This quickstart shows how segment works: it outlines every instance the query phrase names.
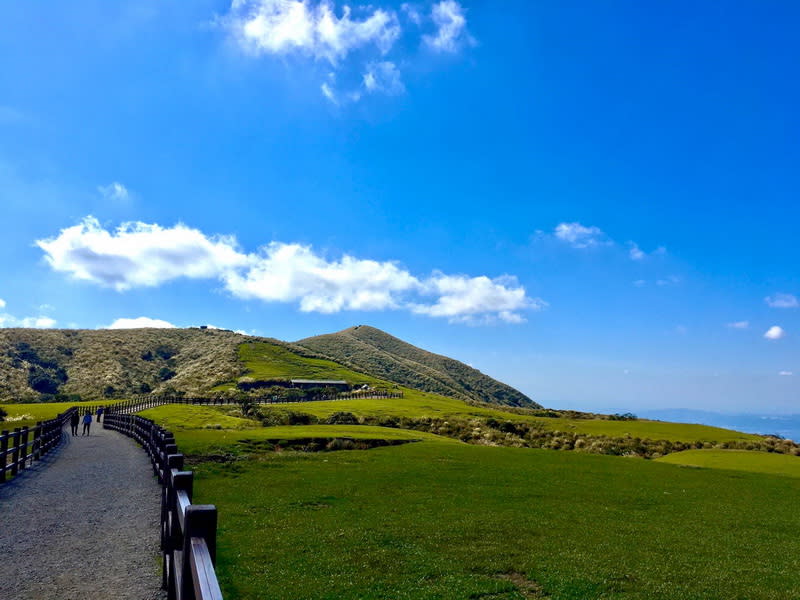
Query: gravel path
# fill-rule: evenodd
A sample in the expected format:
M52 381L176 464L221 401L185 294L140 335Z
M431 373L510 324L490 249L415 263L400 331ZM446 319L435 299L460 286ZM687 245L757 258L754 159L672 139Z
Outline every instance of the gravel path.
M93 423L90 437L72 437L64 433L64 443L48 457L0 488L0 599L5 600L100 600L113 598L123 600L161 600L159 551L160 487L153 475L146 453L130 439Z

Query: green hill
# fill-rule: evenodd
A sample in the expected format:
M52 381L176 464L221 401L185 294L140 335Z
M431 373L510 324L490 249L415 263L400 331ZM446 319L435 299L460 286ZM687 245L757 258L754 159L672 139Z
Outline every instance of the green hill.
M294 343L299 346L307 348L354 369L413 388L466 400L479 401L511 406L541 407L519 391L488 376L456 360L420 349L373 327L361 325L332 334L310 337Z
M395 383L464 400L478 400L499 404L536 406L522 394L454 360L428 353L373 328L365 328L359 335L370 333L371 345L364 345L346 359L336 347L334 335L311 339L311 343L302 346L273 339L242 335L226 330L189 328L182 329L74 330L0 329L0 402L22 402L77 395L86 400L129 397L136 394L178 392L196 395L234 389L238 383L246 381L267 383L295 378L326 379L343 379L352 385L365 384L382 387ZM320 350L314 348L313 340L333 341Z

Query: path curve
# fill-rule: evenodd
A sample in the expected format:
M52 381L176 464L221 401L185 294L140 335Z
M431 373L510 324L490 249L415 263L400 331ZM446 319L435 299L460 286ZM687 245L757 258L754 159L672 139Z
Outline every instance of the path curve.
M123 600L161 600L167 596L160 590L159 532L160 528L160 486L154 477L147 454L130 439L94 423L89 437L63 435L64 441L52 458L48 457L0 488L0 597L4 600L101 600L113 598Z

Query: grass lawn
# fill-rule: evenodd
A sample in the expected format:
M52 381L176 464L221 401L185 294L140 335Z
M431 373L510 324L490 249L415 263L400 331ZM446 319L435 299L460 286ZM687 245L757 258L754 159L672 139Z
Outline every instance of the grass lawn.
M219 574L226 598L339 599L389 598L400 599L528 598L579 599L721 598L780 599L800 596L800 541L797 536L796 496L800 482L791 478L721 471L681 469L653 462L561 452L425 442L388 448L309 454L288 452L251 455L249 460L196 465L195 501L215 503L220 511ZM178 433L180 447L187 447L193 432Z
M362 373L355 372L337 363L328 360L303 357L293 353L280 346L264 342L251 342L242 344L239 348L239 357L247 369L247 376L259 380L300 378L317 379L339 379L348 381L352 384L365 383L386 386L392 385L381 380Z
M200 410L212 411L215 423L219 423L220 408L166 405L144 413L154 419L170 419L181 451L194 456L195 502L216 504L220 510L217 570L226 599L332 600L337 599L464 599L521 600L527 598L575 599L779 599L800 597L800 539L797 535L796 497L800 489L800 479L769 474L710 469L687 469L652 461L554 451L476 446L414 431L349 425L319 425L244 429L234 416L227 429L203 429ZM421 442L377 449L311 453L266 451L262 441L292 437L411 436ZM203 456L220 452L233 456L228 462L204 461Z
M503 421L539 422L549 430L616 437L626 436L686 442L701 441L711 441L722 442L738 440L758 440L759 436L711 426L642 420L626 421L617 421L594 419L545 418L478 406L473 406L459 400L403 388L404 398L342 400L300 403L289 405L280 405L274 410L291 410L312 414L320 418L325 418L336 412L343 411L351 412L359 416L382 416L448 418L494 418Z
M96 406L100 404L107 406L112 405L120 400L112 400L101 403L94 401L90 402L44 403L8 404L0 404L0 406L9 414L5 421L0 422L0 430L12 430L17 427L34 426L36 422L51 419L73 406Z
M800 478L800 457L789 455L741 450L690 450L667 455L658 459L659 462L688 466L774 474Z

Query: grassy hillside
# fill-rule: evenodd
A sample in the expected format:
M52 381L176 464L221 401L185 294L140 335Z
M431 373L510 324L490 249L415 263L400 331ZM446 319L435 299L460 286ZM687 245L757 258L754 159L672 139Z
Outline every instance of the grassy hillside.
M247 338L229 331L190 329L69 330L1 329L0 334L0 401L35 400L46 394L79 394L85 399L126 396L174 388L190 393L200 393L223 381L231 380L241 374L243 368L238 359L238 345Z
M331 358L340 363L381 378L400 383L412 388L458 398L514 406L540 406L522 393L458 361L423 350L372 327L361 325L335 333L303 339L295 343Z
M800 457L790 455L738 450L691 450L670 454L656 460L660 462L686 466L772 474L794 477L800 477Z
M205 429L197 410L225 410L171 406L146 411L148 415L170 426L195 472L195 501L216 504L220 511L217 570L227 598L342 599L382 598L435 599L491 598L496 600L557 599L741 598L771 600L800 596L795 498L800 489L800 479L762 474L680 468L656 462L542 450L473 446L434 436L383 428L329 425L243 429L244 423L230 421L223 430ZM275 452L263 441L292 436L413 436L424 441L364 451L324 452Z

